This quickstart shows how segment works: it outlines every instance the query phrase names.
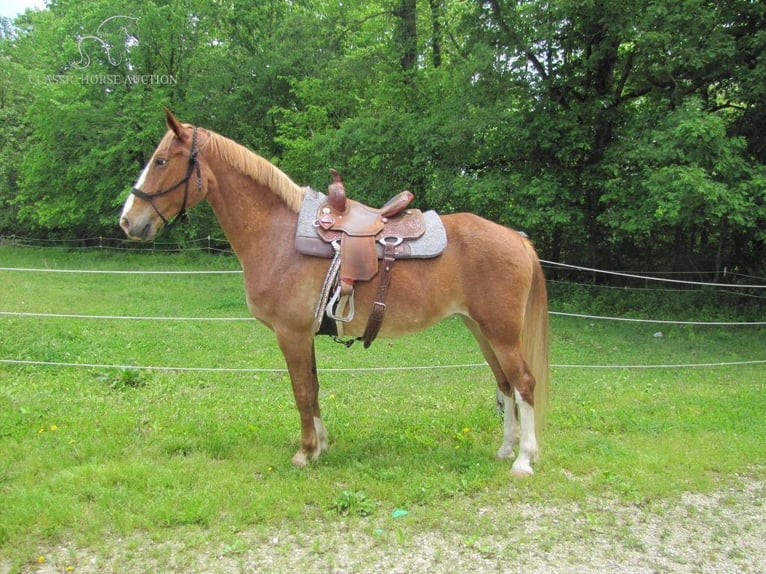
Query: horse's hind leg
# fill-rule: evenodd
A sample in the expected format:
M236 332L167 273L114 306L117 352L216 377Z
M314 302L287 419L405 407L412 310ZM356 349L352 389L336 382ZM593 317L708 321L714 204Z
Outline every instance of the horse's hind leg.
M507 391L510 387L502 368L491 346L480 330L477 324L467 317L463 317L464 322L474 336L497 382L497 400L498 406L503 416L503 441L497 453L498 459L509 460L513 458L515 445L519 444L520 438L519 427L516 414L516 406L513 394Z
M517 389L513 389L518 406L521 432L521 436L518 456L512 466L512 472L517 476L528 476L534 474L530 463L537 458L538 452L537 440L535 434L535 415L533 406ZM531 374L527 374L526 376L531 377Z
M519 453L512 466L513 475L526 476L534 474L530 463L537 456L538 450L535 433L534 402L534 394L535 380L525 361L519 343L504 343L490 340L473 320L465 319L466 324L474 335L497 380L499 390L503 398L504 424L503 443L498 453L499 458L511 458L513 454L513 446L519 440ZM517 425L516 406L518 406L519 416ZM517 434L520 426L520 440Z
M521 434L519 446L519 453L512 466L512 473L517 476L526 476L534 474L530 463L537 457L538 451L537 441L535 431L534 394L535 380L524 359L519 344L514 346L502 347L494 346L495 352L506 376L507 386L501 386L501 390L505 396L506 413L512 401L511 397L512 393L518 407L519 423Z

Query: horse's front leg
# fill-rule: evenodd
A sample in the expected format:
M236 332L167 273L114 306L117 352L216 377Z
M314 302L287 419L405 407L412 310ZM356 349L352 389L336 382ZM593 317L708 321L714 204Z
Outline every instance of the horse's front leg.
M314 341L312 337L311 355L312 361L312 383L314 391L313 410L313 415L315 431L319 442L320 452L328 449L329 443L328 434L322 420L319 403L319 391L318 372L316 364L316 358Z
M301 425L301 447L292 459L293 464L302 467L309 461L317 460L322 450L327 448L327 433L323 424L319 408L318 392L319 388L314 350L313 337L297 336L293 334L277 334L280 348L285 358L293 389L296 405L300 415Z

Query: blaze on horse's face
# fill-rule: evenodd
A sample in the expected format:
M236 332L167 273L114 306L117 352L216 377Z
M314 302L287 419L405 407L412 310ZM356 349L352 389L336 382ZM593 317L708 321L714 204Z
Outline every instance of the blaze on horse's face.
M197 146L191 127L182 124L166 109L166 119L169 130L163 138L144 169L123 207L119 222L120 226L130 239L145 241L152 241L158 233L169 221L202 198L200 169L197 158L191 163L192 146Z

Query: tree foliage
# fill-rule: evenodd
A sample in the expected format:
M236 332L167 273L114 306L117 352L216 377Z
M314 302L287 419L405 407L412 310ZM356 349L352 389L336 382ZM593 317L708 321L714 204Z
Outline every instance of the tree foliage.
M559 2L496 0L374 0L358 3L313 0L246 2L239 0L98 0L84 4L66 0L53 0L45 11L31 11L0 26L0 112L3 134L0 174L0 231L58 235L113 234L116 209L162 133L162 106L170 106L182 119L219 131L276 162L298 182L323 188L329 166L340 170L352 195L377 204L403 188L413 189L421 206L448 212L468 210L530 233L545 258L619 268L763 270L766 265L766 6L750 0L651 2L644 0L563 0ZM197 218L193 233L209 233L215 225L209 213Z

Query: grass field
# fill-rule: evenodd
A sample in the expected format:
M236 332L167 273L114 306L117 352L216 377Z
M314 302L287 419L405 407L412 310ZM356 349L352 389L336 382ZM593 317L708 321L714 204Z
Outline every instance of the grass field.
M599 498L637 509L680 499L686 493L710 493L737 486L743 477L761 482L766 474L766 364L675 369L576 368L572 365L644 365L716 363L766 359L766 330L762 327L690 327L552 317L552 406L543 440L543 456L530 480L511 481L510 465L493 459L501 440L501 420L495 413L493 379L461 321L452 319L416 337L377 341L369 350L347 349L324 338L317 341L323 413L332 445L319 462L302 471L289 464L299 440L299 424L284 366L271 333L254 321L135 320L1 315L0 320L0 359L138 367L117 369L0 364L0 570L29 571L42 568L52 547L88 548L98 557L115 551L109 540L129 540L137 533L154 543L182 540L188 552L148 562L165 571L192 571L183 564L211 545L234 555L242 551L237 533L255 532L266 541L277 531L293 536L307 524L323 530L344 529L350 524L394 547L426 530L458 529L467 547L482 524L474 509L541 502L590 508ZM0 311L146 317L247 317L240 275L187 275L44 273L0 271ZM0 266L94 270L237 269L236 259L222 256L129 254L0 248ZM661 294L645 294L646 299L619 313L650 316L646 309L686 311L685 320L728 315L720 305L684 304ZM551 309L570 310L597 298L552 284ZM74 553L50 571L85 571ZM145 366L253 370L249 371L145 370ZM147 548L128 547L121 549L134 559Z

